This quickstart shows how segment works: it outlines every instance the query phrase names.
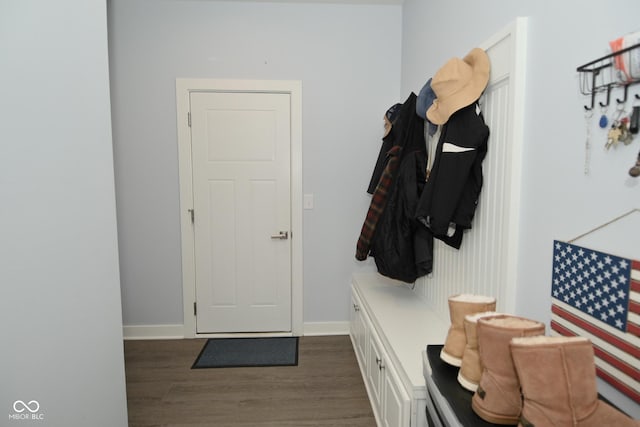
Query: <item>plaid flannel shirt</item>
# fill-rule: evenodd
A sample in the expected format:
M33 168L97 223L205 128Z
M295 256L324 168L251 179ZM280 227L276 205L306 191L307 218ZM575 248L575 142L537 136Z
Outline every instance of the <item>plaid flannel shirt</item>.
M389 158L374 192L372 198L357 244L356 253L356 259L361 261L367 259L378 221L384 211L391 186L392 185L394 176L399 164L399 157L402 150L401 146L395 146L386 154Z

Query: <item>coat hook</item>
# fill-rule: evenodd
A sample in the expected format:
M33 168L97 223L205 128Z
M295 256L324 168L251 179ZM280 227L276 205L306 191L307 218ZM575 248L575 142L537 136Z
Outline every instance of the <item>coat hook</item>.
M585 111L590 111L594 109L595 97L595 92L592 91L591 94L591 105L589 108L586 104L584 107ZM638 96L637 94L636 97Z
M591 79L591 88L590 92L591 98L591 106L589 107L585 105L584 107L585 111L590 111L594 109L595 99L595 91L596 79L599 73L599 70L595 70L592 74Z
M629 85L627 84L628 85L624 85L624 96L622 100L618 98L616 98L617 103L622 104L626 103L628 96L628 89ZM637 98L637 95L636 96Z
M607 86L607 97L606 104L603 104L601 100L598 104L602 107L606 107L609 105L610 101L610 97L612 85L610 84L608 85Z

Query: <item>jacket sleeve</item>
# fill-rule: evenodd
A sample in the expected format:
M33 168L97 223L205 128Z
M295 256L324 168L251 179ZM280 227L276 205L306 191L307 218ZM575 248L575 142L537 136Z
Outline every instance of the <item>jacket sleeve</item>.
M388 154L393 145L393 138L394 134L393 127L389 134L385 137L383 139L382 145L370 181L369 185L367 189L367 193L373 195L382 175L385 168L387 164L389 158Z

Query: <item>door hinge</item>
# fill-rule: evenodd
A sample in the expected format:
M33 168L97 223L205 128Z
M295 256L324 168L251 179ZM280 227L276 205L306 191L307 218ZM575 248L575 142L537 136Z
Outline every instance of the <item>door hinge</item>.
M194 224L194 209L188 209L188 211L190 214L192 224Z
M190 112L186 113L188 114L188 127L191 127L191 114Z
M193 308L194 316L198 315L197 314L197 304L195 301L193 304Z

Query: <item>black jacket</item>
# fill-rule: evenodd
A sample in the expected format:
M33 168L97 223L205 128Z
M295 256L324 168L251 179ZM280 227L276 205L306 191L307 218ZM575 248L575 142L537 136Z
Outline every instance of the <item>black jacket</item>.
M489 130L477 104L473 103L453 114L443 126L436 150L434 163L417 207L416 216L419 221L430 229L435 237L456 249L460 249L464 229L470 229L483 183L482 162L486 155ZM456 229L452 235L447 234L450 224Z
M416 95L412 93L403 104L397 120L393 126L394 139L392 145L401 147L399 165L393 178L385 208L378 222L372 242L370 255L374 257L379 273L388 277L411 283L419 277L430 273L432 269L433 239L429 230L419 224L415 217L416 208L424 186L427 156L426 146L424 138L424 121L415 114Z

